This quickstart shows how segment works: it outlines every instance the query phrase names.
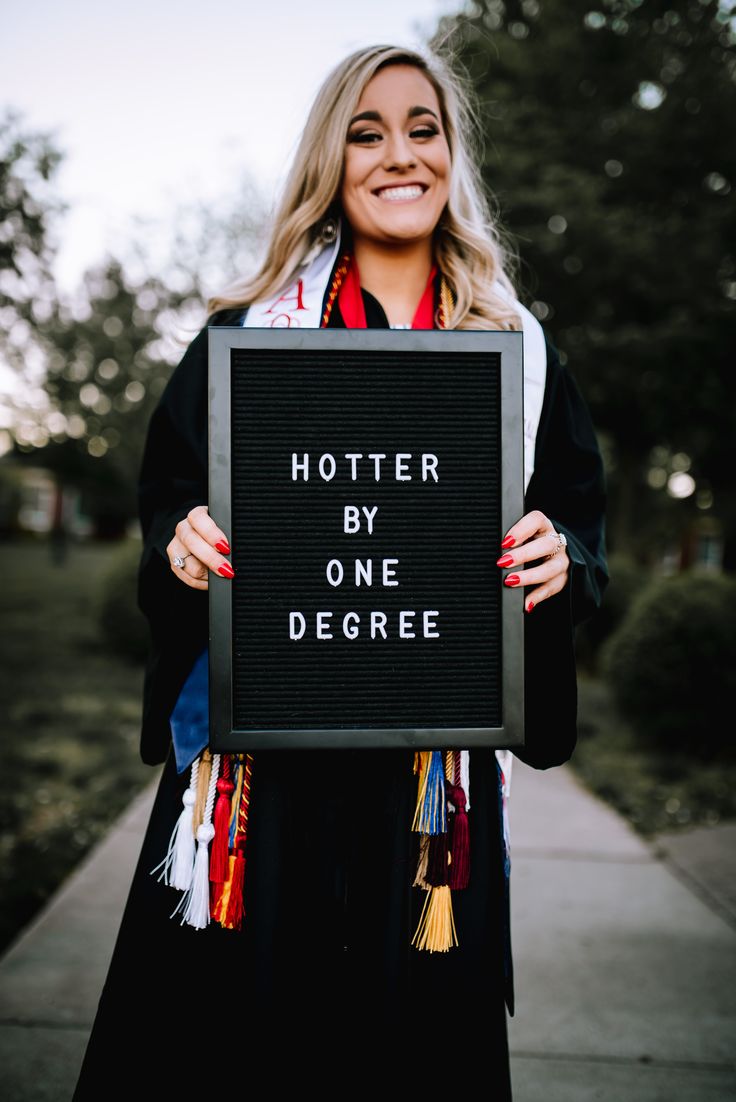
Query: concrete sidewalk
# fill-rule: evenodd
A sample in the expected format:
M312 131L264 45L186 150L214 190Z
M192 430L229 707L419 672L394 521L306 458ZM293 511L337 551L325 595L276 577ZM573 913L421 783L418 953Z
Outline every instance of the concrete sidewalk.
M569 765L540 773L514 761L510 807L512 858L512 933L516 978L516 1014L509 1022L514 1102L725 1102L736 1097L736 824L662 837L654 846L643 843L619 816L581 787ZM71 1097L159 775L0 961L0 1097L6 1102L63 1102Z

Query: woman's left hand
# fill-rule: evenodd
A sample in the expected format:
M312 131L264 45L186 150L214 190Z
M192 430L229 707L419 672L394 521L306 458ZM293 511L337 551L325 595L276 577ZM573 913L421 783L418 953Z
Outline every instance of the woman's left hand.
M542 601L560 592L567 585L570 562L565 546L564 537L560 538L551 521L540 510L533 510L525 515L509 529L502 543L502 554L496 564L508 571L503 583L512 586L527 586L540 583L525 596L525 610L529 612ZM518 569L521 564L541 560L538 564L528 569Z

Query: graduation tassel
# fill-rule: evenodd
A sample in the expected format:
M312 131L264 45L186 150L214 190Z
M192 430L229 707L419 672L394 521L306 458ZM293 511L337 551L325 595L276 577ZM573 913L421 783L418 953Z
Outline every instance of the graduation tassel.
M212 763L212 755L209 749L204 749L200 756L196 792L196 798L193 810L193 827L195 838L198 827L202 822L209 788Z
M420 775L418 799L412 829L421 833L436 834L443 832L447 829L447 819L445 789L445 777L441 751L424 751L419 754L420 760L419 771Z
M231 764L229 755L224 755L222 759L222 773L216 784L216 788L218 795L214 815L214 836L210 858L209 878L211 882L220 883L225 882L227 873L231 808L231 799L235 786L231 779Z
M193 826L193 810L196 798L199 766L199 757L192 763L189 784L182 797L183 808L172 832L166 857L151 871L151 875L162 869L158 878L159 882L163 879L164 883L180 890L187 890L190 886L195 856L195 842Z
M452 889L464 889L469 885L470 865L469 826L466 805L465 793L460 785L448 785L448 798L455 808L451 818L449 884Z
M182 910L182 924L186 923L197 929L204 929L210 921L209 859L209 844L213 839L215 831L212 820L220 760L219 753L212 757L206 749L203 753L204 761L209 755L211 762L208 790L201 822L197 829L197 849L191 885L178 904L174 914Z
M225 875L222 882L212 882L211 918L222 924L226 916L232 883L235 859L235 852L234 848L237 829L243 778L242 754L231 755L231 762L234 791L231 799L230 818L228 828L228 847L225 868Z
M430 835L421 835L419 842L419 857L415 877L412 886L424 889L429 890L431 886L427 881Z
M253 761L252 755L247 754L244 763L242 788L238 814L238 826L235 842L236 853L232 873L232 882L225 920L223 924L226 928L240 930L245 916L244 901L245 851L247 836L251 777Z
M417 869L413 884L428 891L412 943L415 948L431 952L447 952L458 943L453 911L452 890L466 887L469 881L469 838L466 797L461 782L463 774L463 754L468 757L467 752L453 751L426 751L415 754L414 772L419 774L417 801L413 829L421 832ZM448 799L454 810L450 818L447 808Z
M235 813L237 819L234 839L228 858L227 876L224 881L213 894L212 918L225 928L240 930L244 917L245 853L246 848L251 776L253 759L251 755L245 755L239 774L238 782L239 796Z
M432 887L437 887L449 884L449 864L450 856L448 842L448 832L429 837L429 845L428 864L426 876L427 883Z
M447 952L451 948L458 945L453 912L451 890L448 885L432 887L427 894L418 925L411 944L418 949L433 952Z

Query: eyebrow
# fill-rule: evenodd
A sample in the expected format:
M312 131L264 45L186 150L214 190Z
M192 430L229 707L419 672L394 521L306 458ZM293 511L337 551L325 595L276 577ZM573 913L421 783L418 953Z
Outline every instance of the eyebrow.
M367 110L356 115L350 121L350 126L360 121L374 121L378 122L383 121L380 113L374 110ZM437 114L432 110L419 104L410 108L407 114L407 118L412 118L426 114L432 115L438 122L439 120Z

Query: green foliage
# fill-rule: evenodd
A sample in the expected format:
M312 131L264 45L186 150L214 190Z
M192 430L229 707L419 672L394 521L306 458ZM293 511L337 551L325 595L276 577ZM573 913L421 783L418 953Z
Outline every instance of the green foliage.
M52 196L49 186L62 157L47 135L23 131L19 114L7 111L0 121L0 308L11 307L22 316L27 316L29 302L49 280L48 266L52 255L49 233L54 216L62 206ZM3 328L10 328L7 320Z
M137 662L145 659L148 643L148 630L145 620L137 606L137 573L141 552L140 540L129 540L115 551L100 584L97 616L101 632L108 648L113 653Z
M602 644L617 630L628 612L636 596L651 578L649 570L624 553L613 553L609 558L610 579L599 610L592 618L581 625L576 631L576 651L580 666L594 671Z
M0 119L0 369L15 375L16 387L4 385L3 403L5 412L0 434L4 451L9 442L4 426L26 420L25 430L31 437L38 420L39 399L43 399L38 370L39 350L34 329L37 320L48 314L57 295L51 269L55 249L52 237L56 216L63 208L53 191L54 179L61 156L47 135L25 130L19 113L7 109Z
M684 830L700 825L709 826L736 818L736 756L716 756L709 762L699 754L696 765L690 747L682 750L641 738L624 719L613 703L608 686L599 678L589 679L584 677L579 680L579 739L571 761L572 767L586 785L627 819L636 830L649 837L663 831Z
M736 114L734 4L709 0L642 3L630 0L520 0L485 0L470 5L470 15L444 19L439 37L448 37L476 90L485 140L484 179L499 205L502 220L520 246L522 296L547 329L584 390L597 427L610 440L610 535L613 546L633 548L638 556L653 546L650 522L654 500L665 502L683 523L697 500L671 502L664 489L646 485L651 449L661 447L691 457L690 475L724 518L732 544L736 533L728 453L735 430L736 376L732 369L732 337L736 312L736 204L736 150L732 122Z
M601 671L610 684L619 710L643 740L674 750L689 749L693 755L714 756L721 752L733 756L736 751L731 715L736 685L736 580L726 576L687 572L674 577L657 579L638 595L619 628L601 649Z

